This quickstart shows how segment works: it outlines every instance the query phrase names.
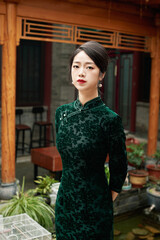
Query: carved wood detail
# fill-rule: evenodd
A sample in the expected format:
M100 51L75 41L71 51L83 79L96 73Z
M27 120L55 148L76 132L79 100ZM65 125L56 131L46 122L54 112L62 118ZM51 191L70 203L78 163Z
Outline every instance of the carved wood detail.
M61 23L48 21L18 17L17 20L17 44L20 39L36 40L41 41L55 42L59 42L77 44L81 44L85 42L90 40L94 40L99 42L103 45L108 48L122 49L126 49L136 51L150 52L151 37L142 35L137 35L129 33L105 29L100 29L83 26L79 26L71 24Z

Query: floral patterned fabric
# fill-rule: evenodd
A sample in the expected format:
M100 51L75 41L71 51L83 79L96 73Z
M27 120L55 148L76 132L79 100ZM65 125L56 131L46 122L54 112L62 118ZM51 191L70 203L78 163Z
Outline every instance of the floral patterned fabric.
M113 239L113 204L111 194L111 190L120 192L126 176L127 168L127 161L125 143L125 136L120 117L106 106L99 96L82 105L78 98L74 102L60 106L56 111L55 121L56 129L56 145L62 159L63 167L62 177L56 201L55 214L56 234L57 240L109 240ZM104 164L108 153L109 155L110 181L109 186L104 170Z

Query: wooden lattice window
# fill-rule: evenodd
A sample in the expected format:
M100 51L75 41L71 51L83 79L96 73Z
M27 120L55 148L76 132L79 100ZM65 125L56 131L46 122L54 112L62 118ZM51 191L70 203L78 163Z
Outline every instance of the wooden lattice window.
M142 36L130 34L119 33L117 38L118 40L117 44L119 48L134 49L146 51L149 49L149 37Z
M18 34L17 37L17 41L20 39L26 39L42 41L57 42L69 43L74 44L81 44L87 41L92 40L97 41L104 45L106 48L123 49L138 51L149 52L150 50L150 36L137 35L130 33L123 32L107 29L100 29L92 27L80 26L72 24L61 23L41 20L29 19L19 17L17 23Z

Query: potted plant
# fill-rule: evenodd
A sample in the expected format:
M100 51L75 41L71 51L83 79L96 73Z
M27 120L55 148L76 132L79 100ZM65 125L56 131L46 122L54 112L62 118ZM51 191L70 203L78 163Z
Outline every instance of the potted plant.
M57 183L58 181L51 177L46 175L45 177L42 176L38 176L36 181L35 179L35 184L36 182L38 186L36 188L34 192L36 193L34 194L40 195L45 198L48 203L50 202L50 196L49 196L51 192L51 188L52 184Z
M156 163L151 164L147 164L146 167L148 171L149 175L149 180L153 182L156 182L160 180L160 150L157 150L153 156L154 162Z
M22 189L20 186L19 189L16 195L11 199L5 202L3 206L0 209L0 214L4 217L16 215L23 213L27 214L45 228L49 231L52 232L54 231L53 226L53 221L55 216L54 211L49 205L45 203L44 198L40 196L36 196L30 193L26 192L24 192L24 183L25 181L23 177Z
M122 187L122 190L127 191L131 189L132 187L132 186L129 180L129 173L127 173L127 175L125 179L124 183Z
M127 152L128 162L129 164L137 169L142 169L144 165L145 156L144 147L145 143L136 144L132 143L129 145L127 145Z
M155 183L151 182L149 182L149 183L146 190L148 202L150 206L150 207L146 209L146 211L148 214L154 209L158 210L159 212L160 208L160 180Z
M144 183L145 185L147 180L148 174L149 173L145 170L144 169L144 162L146 157L145 156L144 147L145 143L142 143L138 144L131 144L127 146L127 150L128 162L129 164L135 167L135 169L129 171L130 181L132 185L132 187L140 188L144 186Z

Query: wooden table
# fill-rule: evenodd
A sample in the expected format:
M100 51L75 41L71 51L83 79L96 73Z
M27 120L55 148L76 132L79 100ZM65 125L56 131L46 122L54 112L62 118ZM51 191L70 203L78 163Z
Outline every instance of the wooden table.
M49 170L53 172L61 172L62 170L62 163L60 155L56 147L54 146L51 147L39 148L32 149L31 152L31 160L34 165L34 178L35 180L38 174L38 167L41 167Z

